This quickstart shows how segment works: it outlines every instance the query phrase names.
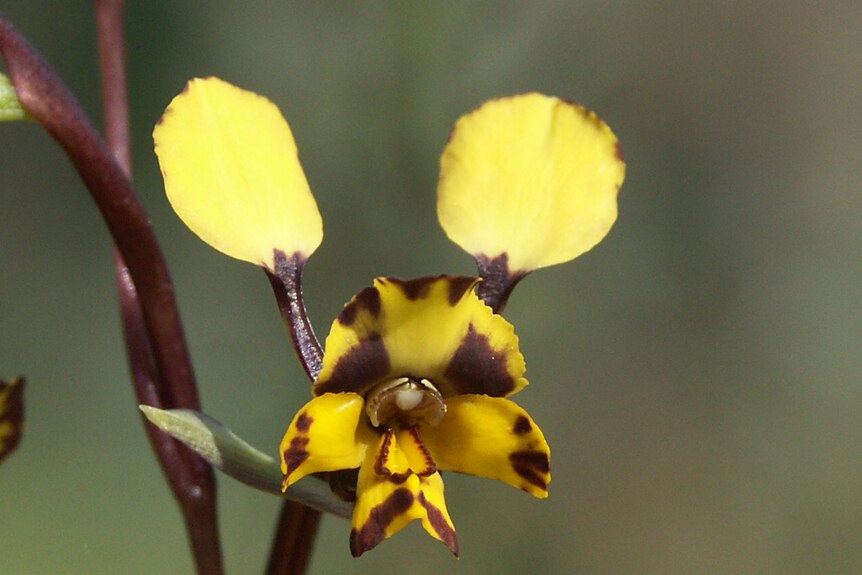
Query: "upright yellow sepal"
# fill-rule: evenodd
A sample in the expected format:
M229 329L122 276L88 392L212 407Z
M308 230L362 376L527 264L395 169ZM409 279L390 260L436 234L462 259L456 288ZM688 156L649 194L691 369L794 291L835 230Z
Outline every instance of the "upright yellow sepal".
M535 93L491 100L458 120L442 155L438 197L438 218L448 237L475 257L495 258L506 253L510 272L524 272L568 261L590 249L607 234L617 215L617 193L624 179L625 167L616 138L607 125L591 112L578 105Z
M310 256L322 241L322 221L298 158L297 148L289 126L275 105L264 97L236 87L217 78L192 79L179 96L175 97L154 129L153 136L168 198L175 211L191 230L214 248L232 257L274 269L274 249L290 255L299 252L304 259Z

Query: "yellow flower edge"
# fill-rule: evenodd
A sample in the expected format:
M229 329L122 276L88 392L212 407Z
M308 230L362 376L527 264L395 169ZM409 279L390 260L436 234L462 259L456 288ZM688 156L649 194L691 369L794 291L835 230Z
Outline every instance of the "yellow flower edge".
M473 256L491 259L506 254L510 272L524 272L569 261L593 247L608 233L617 216L617 196L624 179L625 167L617 138L606 124L593 113L579 105L536 93L528 93L489 101L457 121L441 156L437 207L439 221L449 238Z
M155 127L153 137L167 196L174 210L187 226L205 242L229 256L274 270L274 249L307 259L322 242L322 220L299 161L297 147L289 126L275 105L264 97L237 87L215 77L190 80L182 93L175 97Z

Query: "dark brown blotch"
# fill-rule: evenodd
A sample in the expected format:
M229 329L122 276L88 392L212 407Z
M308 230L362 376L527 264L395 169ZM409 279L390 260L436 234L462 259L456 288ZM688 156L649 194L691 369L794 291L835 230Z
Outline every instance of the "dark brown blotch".
M287 466L287 470L284 476L288 476L294 471L305 461L311 456L306 448L309 442L309 437L294 437L289 446L283 453L283 458Z
M514 434L519 435L523 435L528 433L532 430L532 426L529 419L525 416L521 415L516 419L513 429Z
M374 286L363 290L352 299L343 309L337 318L340 323L345 326L350 326L355 322L358 315L361 310L367 310L373 317L377 317L380 313L381 307L381 301L379 291Z
M307 434L314 420L313 417L309 416L304 410L297 419L295 426L300 433Z
M407 280L396 278L386 278L387 281L399 287L410 301L427 298L432 284L439 280L442 276L425 276L419 278Z
M392 493L380 504L371 510L370 516L360 530L352 529L350 535L349 542L351 554L356 557L376 546L385 539L386 528L400 515L406 512L413 505L414 499L413 494L406 488L399 488Z
M507 371L506 358L506 352L493 349L486 335L477 332L471 323L467 332L446 369L445 376L452 384L456 394L483 394L495 397L502 397L510 393L515 389L516 381Z
M421 505L425 508L429 522L434 530L443 542L457 558L459 555L459 546L456 532L446 520L444 515L441 510L432 504L425 498L424 493L419 493L418 500Z
M373 336L360 342L343 355L338 361L329 378L324 380L319 380L314 386L314 393L318 396L325 393L355 392L360 394L389 374L390 360L388 352L379 333Z
M450 305L454 307L463 297L468 290L472 288L477 278L470 276L452 276L448 278L449 284L448 301Z
M510 463L516 473L529 483L544 490L548 489L546 478L549 472L549 459L546 453L531 451L519 451L512 453L509 457Z

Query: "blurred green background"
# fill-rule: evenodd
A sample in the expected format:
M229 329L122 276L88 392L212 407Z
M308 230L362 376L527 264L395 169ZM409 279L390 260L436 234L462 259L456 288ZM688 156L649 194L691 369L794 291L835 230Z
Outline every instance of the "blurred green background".
M551 497L543 502L494 482L448 474L447 497L463 548L458 562L416 525L356 561L348 555L346 521L325 518L311 573L815 574L862 573L862 413L860 177L862 162L862 6L859 2L669 1L274 3L127 1L127 21L136 180L171 267L206 410L255 445L274 453L287 423L309 394L262 273L212 251L181 225L165 201L149 133L165 106L191 76L216 75L272 98L291 122L325 223L326 239L307 267L307 302L321 338L341 306L375 276L473 272L471 260L445 238L435 219L435 190L439 152L456 117L491 97L534 89L581 102L599 113L619 136L629 166L617 224L604 242L573 263L534 273L516 289L506 315L518 328L532 384L518 398L545 430L554 452ZM192 567L180 518L138 419L121 345L108 234L69 162L38 125L18 122L0 127L0 375L27 375L27 431L18 451L0 467L0 573L189 573ZM43 52L101 125L94 29L89 2L5 0L0 9ZM220 476L220 512L226 562L231 575L263 572L278 501Z

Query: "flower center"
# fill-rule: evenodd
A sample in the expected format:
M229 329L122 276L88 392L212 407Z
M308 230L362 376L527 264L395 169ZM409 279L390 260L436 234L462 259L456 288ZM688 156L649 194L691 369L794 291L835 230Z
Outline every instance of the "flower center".
M446 414L446 405L440 393L429 380L410 377L401 377L379 383L366 395L366 413L374 427L390 426L397 423L401 428L413 427L420 424L432 426L438 424Z

